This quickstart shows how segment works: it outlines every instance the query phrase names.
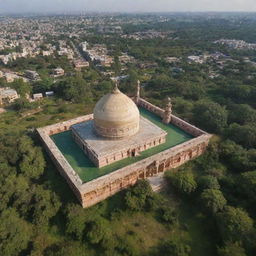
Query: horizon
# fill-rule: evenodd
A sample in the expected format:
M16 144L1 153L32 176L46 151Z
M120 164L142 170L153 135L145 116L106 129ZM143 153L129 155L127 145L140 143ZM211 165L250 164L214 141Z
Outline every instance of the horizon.
M87 0L46 0L42 1L38 0L0 0L0 13L5 14L47 13L178 13L199 13L204 12L208 13L211 12L215 13L220 12L235 12L252 13L256 12L256 4L254 0L215 0L214 2L209 0L194 0L193 2L189 0L160 0L156 2L152 0L138 0L140 1L131 0L127 2L123 0L93 0L95 1Z
M154 11L132 11L128 12L120 11L46 11L48 12L41 11L19 12L1 12L1 9L0 11L0 15L5 16L11 15L17 16L22 15L20 16L33 15L40 15L44 16L51 15L75 15L73 16L80 15L93 15L97 14L112 15L132 15L136 14L141 15L159 15L190 14L256 14L256 11Z

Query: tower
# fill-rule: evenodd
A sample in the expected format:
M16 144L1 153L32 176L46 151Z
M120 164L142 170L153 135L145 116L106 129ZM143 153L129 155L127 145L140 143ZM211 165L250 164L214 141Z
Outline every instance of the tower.
M140 95L140 80L138 80L137 83L137 89L135 98L135 102L138 106L139 103Z
M167 101L167 103L165 109L165 113L164 111L162 122L166 124L169 124L171 121L172 111L172 107L171 100L168 96Z

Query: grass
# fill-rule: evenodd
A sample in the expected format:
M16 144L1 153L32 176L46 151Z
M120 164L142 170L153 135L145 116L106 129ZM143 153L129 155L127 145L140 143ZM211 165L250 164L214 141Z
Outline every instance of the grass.
M168 133L166 139L166 143L160 145L145 151L140 154L140 156L128 158L119 161L104 167L100 168L95 167L95 166L74 141L72 137L71 131L68 131L56 134L51 137L57 146L73 168L84 182L87 182L104 175L131 164L141 160L165 150L175 146L184 142L194 137L179 128L171 124L167 125L161 122L161 119L157 116L146 110L141 108L140 110L141 114L152 122L157 125Z

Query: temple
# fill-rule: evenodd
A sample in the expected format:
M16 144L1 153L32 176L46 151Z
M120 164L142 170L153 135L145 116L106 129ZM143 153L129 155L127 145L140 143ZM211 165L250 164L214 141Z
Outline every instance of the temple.
M95 204L136 183L138 179L149 179L162 177L165 171L170 171L186 162L199 156L205 151L209 142L211 135L172 114L172 106L171 99L167 98L164 110L141 98L140 93L140 83L138 80L136 94L132 99L122 93L116 85L111 92L103 96L97 103L92 114L81 116L70 120L36 129L46 150L60 173L65 179L83 207L88 207Z

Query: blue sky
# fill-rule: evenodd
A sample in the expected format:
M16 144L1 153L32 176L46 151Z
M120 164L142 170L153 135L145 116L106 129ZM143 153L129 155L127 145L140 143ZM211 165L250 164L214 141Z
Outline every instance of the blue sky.
M19 12L65 12L88 11L111 12L143 12L180 11L256 11L256 0L0 0L0 12L10 12L14 13Z

